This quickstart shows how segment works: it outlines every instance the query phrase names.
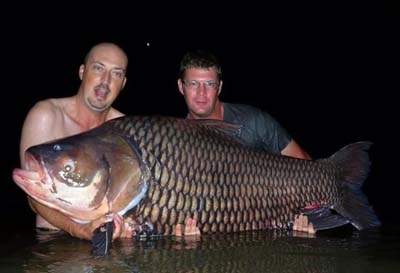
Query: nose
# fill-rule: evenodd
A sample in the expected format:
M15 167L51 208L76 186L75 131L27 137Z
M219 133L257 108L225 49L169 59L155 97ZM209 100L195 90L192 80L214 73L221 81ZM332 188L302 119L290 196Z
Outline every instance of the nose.
M200 84L197 91L198 95L204 96L205 94L206 96L206 88L204 84L202 83L200 83Z
M111 80L111 72L107 71L104 73L103 72L102 79L102 83L109 84Z

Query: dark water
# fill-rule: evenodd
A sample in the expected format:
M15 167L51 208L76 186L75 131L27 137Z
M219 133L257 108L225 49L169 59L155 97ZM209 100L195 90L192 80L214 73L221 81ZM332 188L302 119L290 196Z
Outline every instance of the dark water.
M321 233L316 236L305 237L305 235L288 232L254 232L220 236L203 236L197 239L178 240L174 238L166 238L146 241L130 240L121 240L114 242L110 255L102 258L94 257L90 254L91 246L89 242L73 238L63 234L46 237L35 236L30 239L24 237L26 245L7 253L2 253L0 260L0 272L155 272L159 273L164 272L400 272L400 234L398 228L384 228L379 230L360 232L344 229Z

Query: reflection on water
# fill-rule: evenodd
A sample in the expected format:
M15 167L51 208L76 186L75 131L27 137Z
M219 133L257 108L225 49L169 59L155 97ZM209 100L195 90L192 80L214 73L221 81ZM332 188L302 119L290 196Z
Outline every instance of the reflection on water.
M400 250L400 238L398 232L390 232L377 231L373 232L346 232L339 234L324 234L313 237L300 237L295 234L283 232L255 232L221 236L203 236L199 239L185 240L178 240L174 238L167 238L146 241L128 240L121 240L114 242L110 256L99 258L91 256L91 246L89 242L77 239L64 235L60 235L45 239L41 238L39 243L22 249L0 258L0 272L155 272L159 273L166 272L400 272L400 261L398 261Z

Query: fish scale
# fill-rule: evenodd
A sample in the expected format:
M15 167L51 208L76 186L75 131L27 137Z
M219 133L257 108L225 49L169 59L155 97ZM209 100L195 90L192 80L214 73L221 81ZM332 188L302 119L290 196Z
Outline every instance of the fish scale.
M177 215L176 209L182 209L192 217L197 208L198 199L206 204L205 208L201 210L202 216L199 220L199 225L202 232L208 232L208 228L214 232L224 232L227 225L231 231L241 231L250 227L262 227L267 223L275 223L270 227L288 227L292 224L294 215L312 199L330 201L334 186L334 181L330 178L332 186L324 189L325 195L319 190L316 183L312 189L306 186L313 180L326 181L330 179L325 172L318 169L329 169L329 166L322 166L321 162L308 162L307 166L300 160L266 154L259 151L242 145L208 128L199 131L197 124L191 128L189 124L177 125L175 120L165 120L152 128L148 120L143 119L144 126L136 125L134 130L130 130L130 136L136 140L143 153L143 160L148 163L157 162L159 170L154 172L155 181L151 181L169 189L162 194L166 200L160 200L156 198L140 204L137 210L142 206L154 205L151 222L159 222L162 228L159 232L169 233L173 225L177 224L177 217L172 217L167 221L169 215ZM184 176L183 180L178 181L185 194L185 206L179 201L178 195L175 191L176 178L183 169L191 169L193 165L194 171L188 176ZM226 192L233 192L236 184L242 185L241 190L236 190L237 196L230 195L229 199L236 199L239 208L235 217L230 213L233 208L227 206L224 200L227 196ZM206 168L208 158L215 158L218 162ZM303 190L307 192L309 197L301 198L295 197L304 194ZM187 156L187 160L181 162L182 154ZM236 221L245 221L240 225L235 225ZM259 211L270 211L266 216ZM160 172L165 173L168 178L160 176ZM256 179L244 179L246 175ZM293 184L290 191L284 189ZM263 203L257 201L257 199L267 200ZM173 149L177 146L186 148L182 149ZM320 177L314 178L313 175L318 173ZM151 213L142 215L145 219ZM162 213L154 213L158 208ZM212 198L203 200L207 195ZM154 186L153 191L160 191ZM158 193L149 195L157 197ZM184 139L188 144L182 144ZM264 186L269 190L263 191ZM307 173L310 174L307 180Z

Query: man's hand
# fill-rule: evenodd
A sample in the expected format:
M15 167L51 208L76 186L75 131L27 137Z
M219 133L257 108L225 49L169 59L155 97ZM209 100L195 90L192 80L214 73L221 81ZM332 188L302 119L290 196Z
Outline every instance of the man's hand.
M118 238L131 238L133 234L132 228L130 227L128 223L125 223L123 218L119 215L115 213L113 216L114 223L114 227L113 240L117 239Z
M199 229L196 224L198 224L197 223L196 219L188 218L186 218L185 221L184 225L182 227L182 224L177 224L174 228L173 235L180 237L183 236L198 236L201 234Z
M302 214L295 216L295 221L293 226L293 230L296 231L303 232L311 234L315 234L316 232L316 230L314 228L312 223L309 223L308 218L308 217L303 214Z

